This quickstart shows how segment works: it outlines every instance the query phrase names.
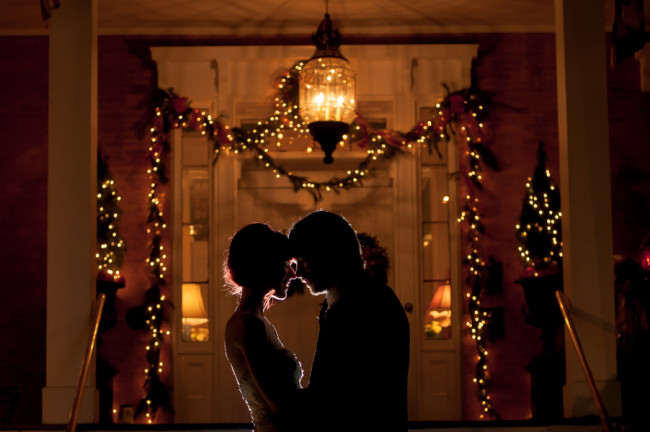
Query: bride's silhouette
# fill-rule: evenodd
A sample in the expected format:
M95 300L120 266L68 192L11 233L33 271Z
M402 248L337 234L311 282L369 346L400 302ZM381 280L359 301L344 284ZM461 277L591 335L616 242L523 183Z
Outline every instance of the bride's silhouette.
M297 358L283 346L274 327L264 314L273 299L283 300L286 296L288 282L294 274L291 268L291 256L288 237L265 224L255 223L243 228L233 236L224 266L224 274L232 294L240 296L239 304L226 326L225 337L226 354L238 383L243 398L249 408L256 432L281 432L293 429L286 423L295 417L287 414L292 400L300 386L303 370Z

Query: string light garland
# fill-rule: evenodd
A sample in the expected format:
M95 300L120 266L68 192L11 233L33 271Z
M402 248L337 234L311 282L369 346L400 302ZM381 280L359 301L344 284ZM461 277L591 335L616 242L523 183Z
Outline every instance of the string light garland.
M349 134L343 137L346 142L366 151L367 155L355 168L324 181L315 181L286 169L273 158L273 150L281 149L283 137L290 133L308 137L309 129L298 113L298 75L304 64L302 60L274 80L275 93L273 112L266 120L258 122L257 126L249 130L238 127L230 127L207 113L191 108L186 98L176 95L172 89L168 91L158 89L154 98L155 113L153 129L157 132L179 127L188 130L201 132L212 144L215 160L223 154L251 153L257 162L273 173L276 178L286 178L296 191L304 190L311 194L315 201L320 201L325 193L362 186L364 180L372 175L374 162L388 161L419 144L440 155L439 145L458 133L453 127L459 127L458 134L464 137L482 136L484 126L481 120L485 94L470 88L450 93L436 106L437 112L430 120L420 122L407 132L384 129L375 131L359 114L352 123ZM480 155L485 150L477 143L476 155ZM459 102L463 112L457 112Z
M147 366L144 370L145 378L144 388L145 394L138 405L135 412L136 417L143 414L147 423L151 424L155 419L157 412L161 408L173 413L169 386L165 385L161 380L164 364L161 360L160 353L166 337L170 335L166 313L169 305L166 296L167 255L163 245L163 235L167 228L163 212L164 188L168 181L164 159L169 150L168 134L172 125L164 118L160 109L156 109L153 125L150 129L150 142L148 153L151 166L147 171L150 189L148 196L149 215L147 221L147 231L151 240L150 251L146 264L151 276L151 287L145 292L144 309L144 319L150 339L146 347Z
M484 144L485 136L483 131L486 115L485 104L492 96L487 94L465 93L469 90L463 90L449 95L448 113L442 109L437 113L442 116L451 116L451 122L455 130L458 144L465 147L465 173L468 191L458 221L466 226L467 240L467 251L464 261L467 271L466 282L467 290L466 294L469 319L466 323L467 331L475 343L477 352L474 383L478 386L477 394L481 404L480 418L500 418L493 406L489 389L490 380L488 365L487 334L487 322L489 315L481 305L481 287L486 267L481 250L481 236L485 231L482 223L478 193L483 190L483 166L499 171L498 161Z
M97 235L98 247L96 255L98 270L98 278L120 283L124 281L120 271L124 259L125 243L119 231L119 223L122 213L119 203L121 199L116 189L114 180L109 170L106 158L100 153L98 157L97 173L98 177L97 188Z
M274 174L277 179L284 177L292 184L294 191L305 190L311 194L316 202L321 200L325 192L337 192L341 189L363 186L363 180L371 174L372 166L376 161L389 160L412 146L413 139L407 134L396 133L389 131L372 131L361 116L357 116L350 127L350 133L342 137L350 144L354 144L367 151L367 155L358 165L356 169L347 170L343 175L333 177L325 181L313 181L307 177L298 175L286 169L274 160L270 152L274 141L276 149L281 147L282 139L287 132L309 138L309 128L299 114L298 96L299 92L299 74L306 62L300 61L287 72L275 79L274 84L277 91L274 97L274 111L268 119L258 123L257 127L251 130L245 130L241 128L230 128L218 122L203 124L208 131L212 125L216 126L216 133L207 133L208 137L214 136L213 145L215 158L225 151L235 154L247 151L253 153L255 159ZM306 151L311 152L313 147L309 147Z
M546 155L543 148L544 144L540 142L538 148L538 160L533 176L528 178L526 184L526 190L519 222L516 226L516 236L518 243L518 250L522 263L526 269L526 276L536 277L546 273L558 274L561 270L562 264L562 250L561 209L559 188L555 184L546 165Z
M363 180L371 176L374 162L388 161L419 144L442 157L439 146L454 137L459 144L465 144L468 168L465 176L477 191L482 189L482 173L483 165L498 171L496 158L484 144L486 111L485 107L493 95L472 87L452 92L445 86L447 94L436 106L431 119L419 122L408 132L389 130L374 130L359 114L352 123L349 134L343 138L347 142L367 151L367 155L356 168L324 181L315 181L287 170L272 157L273 151L281 147L285 134L309 135L309 129L298 113L298 75L304 64L303 60L274 80L276 90L272 115L252 129L230 127L207 113L192 108L186 98L176 95L173 90L157 90L153 99L154 113L151 129L152 144L150 150L152 165L150 174L162 180L152 183L151 201L155 196L156 186L166 179L164 166L159 155L170 146L166 138L172 128L201 132L211 144L215 161L223 154L251 153L254 160L273 173L277 179L286 178L292 185L294 191L308 191L316 202L323 198L323 194L363 186ZM488 380L487 351L484 338L486 314L480 306L479 291L481 272L485 265L479 253L479 234L482 230L478 209L478 200L473 192L467 195L465 207L459 218L459 222L468 221L470 250L467 261L469 287L469 309L473 319L467 325L477 345L478 358L475 381L479 388L479 396L483 409L482 418L486 415L496 417L488 392ZM158 216L158 204L152 206L152 214Z

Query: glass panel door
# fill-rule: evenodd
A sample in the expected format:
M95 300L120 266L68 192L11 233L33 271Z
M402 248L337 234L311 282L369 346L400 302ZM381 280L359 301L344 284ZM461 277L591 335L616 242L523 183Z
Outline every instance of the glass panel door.
M421 152L421 205L422 237L421 241L422 253L422 299L424 331L425 340L438 339L450 339L452 335L452 329L450 271L450 262L449 185L448 164L445 149L440 148L440 152L423 148ZM421 108L421 118L431 118L431 112L433 108Z
M180 166L181 178L180 190L182 206L181 217L181 292L181 338L182 342L205 343L210 342L209 309L209 207L208 147L206 138L198 133L185 131L183 134Z

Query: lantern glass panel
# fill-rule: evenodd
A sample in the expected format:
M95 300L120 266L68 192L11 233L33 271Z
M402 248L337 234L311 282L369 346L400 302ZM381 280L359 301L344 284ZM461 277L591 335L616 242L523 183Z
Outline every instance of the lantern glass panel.
M306 123L321 121L338 121L350 124L356 115L356 101L355 97L356 83L356 74L346 59L334 57L320 57L312 59L305 65L300 73L299 97L300 103L300 114Z

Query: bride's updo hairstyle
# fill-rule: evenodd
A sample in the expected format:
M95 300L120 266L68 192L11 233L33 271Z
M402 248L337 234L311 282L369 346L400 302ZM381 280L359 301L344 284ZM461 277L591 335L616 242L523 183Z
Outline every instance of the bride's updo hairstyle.
M232 295L241 295L242 287L253 289L261 289L281 283L286 274L285 267L286 262L292 258L290 251L288 238L283 234L273 229L269 225L261 223L254 223L244 227L232 237L227 257L224 263L224 277Z

